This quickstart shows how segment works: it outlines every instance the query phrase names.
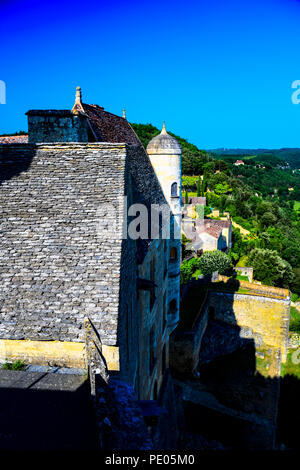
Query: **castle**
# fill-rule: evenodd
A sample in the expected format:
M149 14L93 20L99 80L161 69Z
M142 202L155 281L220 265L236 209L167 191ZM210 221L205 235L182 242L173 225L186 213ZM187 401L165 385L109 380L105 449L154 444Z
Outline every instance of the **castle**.
M217 285L200 279L182 288L180 319L181 204L181 146L165 129L149 142L146 151L126 118L108 112L98 105L89 105L82 101L81 90L77 87L75 103L71 110L31 110L27 112L29 135L0 140L0 281L0 362L21 360L28 364L89 371L90 391L97 404L96 415L102 431L110 421L119 422L118 432L113 430L101 448L126 449L175 448L193 448L190 431L205 435L212 424L217 439L230 441L227 430L228 422L236 432L230 437L244 447L275 448L281 361L286 360L290 301L290 291L241 281L236 284L221 275ZM231 243L231 221L206 219L198 231L202 249L227 249ZM201 439L195 442L195 448L216 448L216 443ZM44 388L57 383L42 373L38 380L45 380ZM193 198L192 205L205 205L205 198ZM256 361L261 363L257 375ZM244 367L240 370L240 356Z
M0 150L0 203L1 207L0 236L0 271L1 283L0 306L0 361L21 360L28 364L39 364L87 368L89 360L87 348L87 323L93 329L99 339L105 367L133 386L139 399L156 399L160 391L169 362L169 337L179 321L180 266L181 252L180 238L181 226L181 148L177 141L167 133L164 125L161 133L148 144L147 153L124 115L120 117L106 111L101 106L82 103L81 89L77 87L75 103L71 110L31 110L27 112L29 134L27 143L2 144ZM131 224L137 223L138 209L142 206L148 210L150 225L156 227L155 237L149 231L143 238L127 236ZM159 210L167 205L171 210L169 222L170 236L162 237L163 223L153 221L153 204Z

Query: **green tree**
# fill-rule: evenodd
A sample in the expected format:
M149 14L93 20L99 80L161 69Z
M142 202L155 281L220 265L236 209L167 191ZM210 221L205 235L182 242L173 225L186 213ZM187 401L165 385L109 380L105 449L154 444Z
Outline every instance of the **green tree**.
M294 277L291 287L292 292L296 293L299 297L300 295L300 268L295 268L293 269Z
M277 252L272 250L255 248L250 253L248 256L249 265L253 267L255 280L256 279L267 285L285 287L289 287L294 280L294 276L291 265L280 257Z
M275 224L277 220L275 215L271 212L265 212L261 217L261 221L262 225L266 227L271 226Z
M203 176L201 190L201 197L204 197L205 196L206 188L206 181L205 176Z
M217 271L220 274L225 274L226 271L231 268L232 265L230 257L224 253L218 250L214 250L212 251L208 251L203 253L199 260L199 265L201 272L205 275L211 275L212 273Z
M197 184L197 197L200 197L201 195L201 185L202 187L201 182L201 177L199 176Z
M183 261L180 268L180 280L181 284L185 284L186 283L192 279L193 275L199 268L199 263L200 259L195 257L189 260Z
M188 204L189 202L188 192L186 188L185 193L185 204Z
M216 184L214 190L216 194L221 195L225 194L231 191L233 191L232 190L228 184L229 183L223 182L225 183L220 183Z

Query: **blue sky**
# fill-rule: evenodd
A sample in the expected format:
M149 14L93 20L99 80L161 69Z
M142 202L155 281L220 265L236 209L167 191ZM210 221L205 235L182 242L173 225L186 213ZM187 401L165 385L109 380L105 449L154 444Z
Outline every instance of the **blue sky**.
M6 104L0 104L0 134L28 128L24 113L29 109L48 108L67 109L73 106L76 85L82 86L84 102L100 104L113 113L120 114L125 106L128 119L133 122L150 123L159 127L165 119L167 128L203 148L230 147L257 148L300 147L300 106L292 103L292 82L300 79L300 2L296 0L245 0L187 1L97 0L73 1L0 0L0 79L6 83Z

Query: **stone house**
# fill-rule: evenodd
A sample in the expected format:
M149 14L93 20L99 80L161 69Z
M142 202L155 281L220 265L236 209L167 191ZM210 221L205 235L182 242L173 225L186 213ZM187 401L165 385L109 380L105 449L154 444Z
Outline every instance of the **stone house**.
M200 212L206 203L206 198L189 198L189 205L184 207L182 218L182 231L188 239L192 239L192 247L197 252L202 252L215 250L228 251L232 245L232 224L229 213L227 213L225 218L219 219L204 218L204 211L199 213L199 205L200 207ZM219 211L216 210L217 214L211 214L219 217Z
M0 144L0 277L1 281L0 304L0 361L22 360L26 363L72 367L87 367L86 339L84 320L89 319L102 344L102 353L109 371L115 371L119 378L133 385L140 400L157 399L169 362L169 337L179 320L180 239L175 238L176 226L181 224L180 209L181 184L180 179L181 150L178 142L164 130L150 145L147 154L134 131L126 119L105 111L102 107L83 103L79 87L72 110L31 110L27 112L29 134L28 143ZM146 237L137 239L127 236L134 214L128 212L134 204L148 208L150 223L153 219L151 205L166 205L171 209L170 222L170 236L166 239L148 232ZM160 173L154 161L167 163L171 159L172 182Z
M207 219L197 220L195 223L195 237L192 243L195 251L198 252L202 252L216 250L222 250L223 246L222 229L221 227L215 224L211 220Z

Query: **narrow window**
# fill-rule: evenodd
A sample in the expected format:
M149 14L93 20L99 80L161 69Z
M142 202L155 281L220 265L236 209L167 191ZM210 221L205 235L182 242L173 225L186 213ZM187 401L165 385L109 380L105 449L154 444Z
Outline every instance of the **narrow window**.
M149 365L150 369L150 374L152 374L156 361L156 350L155 331L155 327L153 326L150 333L150 361Z
M162 353L162 374L164 374L166 370L167 359L166 354L166 345L164 345Z
M170 261L176 261L177 259L177 249L174 247L173 246L170 250Z
M173 299L169 304L169 314L175 314L177 310L177 304L176 299Z
M150 279L153 283L153 285L150 292L150 309L151 311L154 304L156 299L155 294L155 285L154 287L155 281L155 260L153 257L150 264Z
M163 332L165 328L167 323L166 312L166 293L164 293L163 300L163 326L162 330Z
M126 305L126 336L127 334L126 353L127 361L129 361L130 355L130 342L132 330L131 319L131 314L130 309L128 305Z
M158 388L157 381L155 381L153 392L153 400L157 400L158 396Z
M175 181L171 186L171 197L177 197L177 184Z

